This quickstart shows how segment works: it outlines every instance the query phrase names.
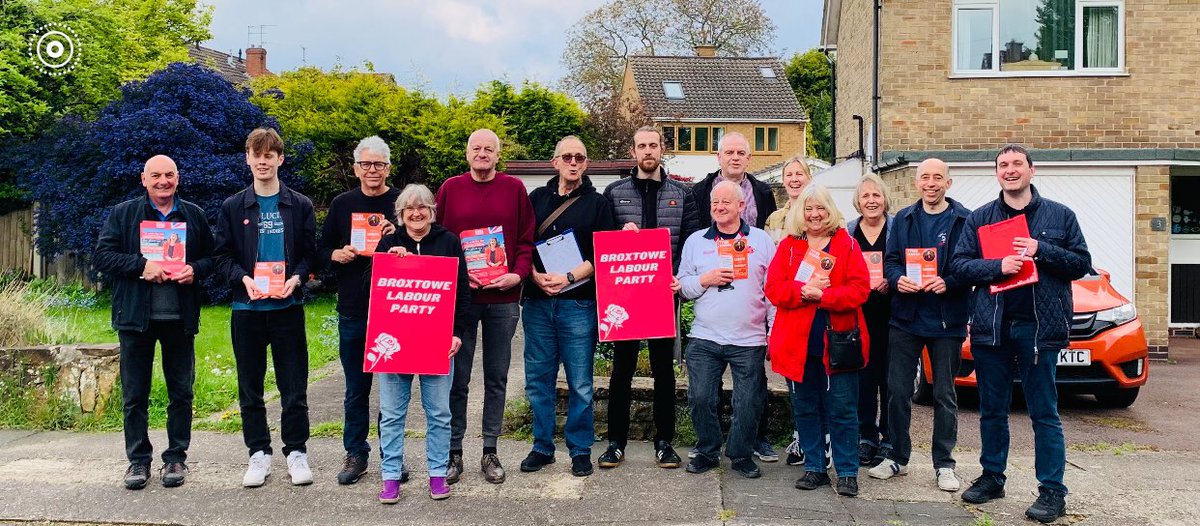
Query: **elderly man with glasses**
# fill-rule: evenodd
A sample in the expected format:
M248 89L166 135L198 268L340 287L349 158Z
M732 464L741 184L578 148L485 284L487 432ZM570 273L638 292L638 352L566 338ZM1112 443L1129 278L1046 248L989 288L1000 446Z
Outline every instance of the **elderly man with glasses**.
M390 167L390 148L379 136L361 139L354 151L354 172L361 185L335 197L330 204L319 247L319 260L330 264L336 276L338 299L339 352L345 378L343 442L346 454L338 479L339 484L354 484L365 473L370 449L367 439L369 428L369 402L373 377L363 371L369 293L370 253L379 239L395 230L395 202L401 191L387 184Z

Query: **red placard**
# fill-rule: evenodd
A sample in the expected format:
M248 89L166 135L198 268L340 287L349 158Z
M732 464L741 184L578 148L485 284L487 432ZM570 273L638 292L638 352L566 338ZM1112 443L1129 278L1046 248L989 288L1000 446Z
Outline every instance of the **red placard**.
M1009 219L992 224L979 227L978 231L981 247L982 256L986 259L1001 259L1006 256L1019 254L1013 247L1013 240L1017 237L1030 237L1026 216L1022 214ZM1018 273L1007 277L1000 282L990 285L989 289L992 294L1035 283L1039 280L1036 265L1031 262L1025 262Z
M594 234L599 341L613 341L676 337L674 292L670 288L672 277L672 260L669 230L664 228L635 231L601 231Z
M447 257L411 255L403 257L385 253L377 253L373 258L370 299L366 336L366 346L363 365L364 372L379 373L446 375L450 373L450 360L448 356L452 341L459 262L457 258Z

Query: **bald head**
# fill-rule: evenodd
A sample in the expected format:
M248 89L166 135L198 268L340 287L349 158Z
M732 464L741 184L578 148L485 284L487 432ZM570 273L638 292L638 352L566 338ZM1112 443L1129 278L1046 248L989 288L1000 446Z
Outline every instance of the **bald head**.
M935 158L930 158L921 162L918 166L914 182L923 202L927 209L940 211L945 201L945 195L952 183L949 173L948 165L942 160Z
M466 157L473 178L482 182L490 180L495 176L495 168L499 158L500 140L496 133L488 129L478 129L469 136L466 151Z
M161 155L156 155L147 160L144 166L143 175L152 172L167 172L165 171L177 172L177 168L175 163L169 156L159 154Z
M153 201L156 206L169 209L171 205L178 186L179 178L178 172L175 162L170 158L164 155L156 155L146 161L141 178L142 185L146 188L148 197Z

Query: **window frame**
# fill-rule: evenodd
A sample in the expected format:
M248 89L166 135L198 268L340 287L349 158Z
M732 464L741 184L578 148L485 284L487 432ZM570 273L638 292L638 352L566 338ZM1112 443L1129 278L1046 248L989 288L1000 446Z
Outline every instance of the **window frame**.
M664 80L662 84L664 96L667 100L683 100L686 98L686 94L684 90L682 81L670 81ZM674 97L668 89L668 84L679 89L679 96Z
M1000 61L1000 49L1003 45L1000 41L1000 0L953 0L951 12L950 57L950 78L1042 77L1113 76L1128 76L1125 66L1126 50L1127 45L1125 0L1075 0L1075 29L1073 37L1076 59L1074 69L1069 69L1038 71L1002 71ZM1084 7L1117 7L1117 67L1112 68L1083 67L1083 32L1082 15ZM990 10L992 14L992 69L958 69L958 52L959 12L965 10L984 10Z
M781 137L779 126L755 126L753 131L752 148L752 153L763 153L774 154L780 151L779 145ZM772 130L775 135L775 149L771 149L770 139ZM762 150L758 146L759 139L758 135L760 130L762 130Z

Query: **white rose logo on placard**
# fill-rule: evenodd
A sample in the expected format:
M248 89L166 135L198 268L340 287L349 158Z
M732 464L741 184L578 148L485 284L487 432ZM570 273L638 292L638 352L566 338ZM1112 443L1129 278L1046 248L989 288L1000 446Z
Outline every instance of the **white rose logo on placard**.
M388 360L402 349L398 341L394 336L387 333L380 333L375 340L374 345L370 347L366 355L370 363L369 369L373 371L381 363Z
M79 52L77 47L78 37L71 28L63 24L51 23L39 26L33 34L29 35L29 45L28 54L36 68L46 74L54 76L61 76L73 70L78 62Z
M615 304L610 304L605 309L605 313L604 317L600 322L600 329L604 334L604 338L608 338L610 333L614 330L621 328L622 324L629 319L629 315L625 308Z

